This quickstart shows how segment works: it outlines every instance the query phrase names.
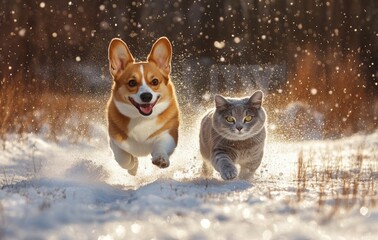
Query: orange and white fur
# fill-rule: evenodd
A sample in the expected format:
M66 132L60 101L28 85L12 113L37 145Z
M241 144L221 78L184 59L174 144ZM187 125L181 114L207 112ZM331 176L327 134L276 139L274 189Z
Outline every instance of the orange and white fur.
M145 156L151 154L153 164L161 168L167 168L170 163L169 158L176 148L178 139L179 117L179 110L174 87L170 79L172 51L172 47L170 41L165 37L161 37L154 44L145 62L135 62L135 61L126 43L119 39L115 38L111 40L108 50L108 55L110 66L110 72L113 78L113 83L111 95L107 107L108 129L110 141L110 146L114 154L115 160L132 175L136 175L138 164L138 157Z

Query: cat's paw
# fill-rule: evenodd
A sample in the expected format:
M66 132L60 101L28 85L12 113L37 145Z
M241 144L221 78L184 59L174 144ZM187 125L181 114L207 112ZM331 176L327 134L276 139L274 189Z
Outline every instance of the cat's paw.
M236 178L237 174L237 170L235 166L231 164L224 164L221 169L220 174L222 178L222 179L227 180L231 180Z
M157 154L153 156L152 157L152 163L157 166L161 168L166 168L168 167L170 163L169 160L169 156L166 154Z

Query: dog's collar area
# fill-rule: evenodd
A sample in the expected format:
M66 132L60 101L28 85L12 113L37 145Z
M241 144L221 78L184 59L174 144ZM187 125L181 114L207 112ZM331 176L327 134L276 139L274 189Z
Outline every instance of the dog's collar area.
M144 116L148 116L152 114L153 110L153 108L156 104L160 97L159 95L155 101L156 102L145 104L140 104L135 101L132 97L129 97L130 102L137 108L140 114Z

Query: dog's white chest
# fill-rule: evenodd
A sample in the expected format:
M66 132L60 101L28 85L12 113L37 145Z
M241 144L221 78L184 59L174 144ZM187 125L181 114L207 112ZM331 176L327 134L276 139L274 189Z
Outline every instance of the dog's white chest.
M137 118L139 119L135 119L131 120L128 126L128 134L129 138L132 138L138 142L142 142L140 143L146 142L150 140L149 137L163 126L164 125L160 123L158 123L156 118L150 119L143 119Z
M155 137L150 138L151 135L160 129L163 125L162 123L158 123L156 118L152 119L144 119L138 118L140 119L132 119L128 126L128 137L126 140L119 142L114 141L119 147L137 157L145 156L151 153L154 141L157 138Z

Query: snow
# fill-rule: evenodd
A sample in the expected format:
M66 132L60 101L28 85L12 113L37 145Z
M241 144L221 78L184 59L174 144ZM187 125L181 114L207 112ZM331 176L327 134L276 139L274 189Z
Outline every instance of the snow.
M320 163L321 154L342 155L343 167L353 169L346 162L361 151L365 159L361 168L370 167L375 189L378 169L377 165L378 131L365 135L359 135L337 140L298 142L275 142L274 136L270 136L262 164L255 179L250 182L238 180L224 182L216 174L212 180L199 177L201 162L198 152L198 129L194 126L185 131L181 131L180 143L171 160L171 166L167 169L159 169L152 165L149 158L142 158L136 177L129 176L113 159L107 144L106 126L98 125L91 137L80 140L74 144L63 138L57 143L46 140L37 135L29 134L22 137L9 135L6 141L1 141L0 169L0 239L7 239L376 239L378 235L378 208L373 204L368 204L368 199L360 199L348 209L341 207L334 214L335 200L329 197L334 189L325 189L324 207L319 208L319 190L311 186L311 181L304 189L301 202L297 200L298 195L296 178L298 162L298 155L302 150L305 157L315 151L313 164ZM356 149L363 143L364 149Z

